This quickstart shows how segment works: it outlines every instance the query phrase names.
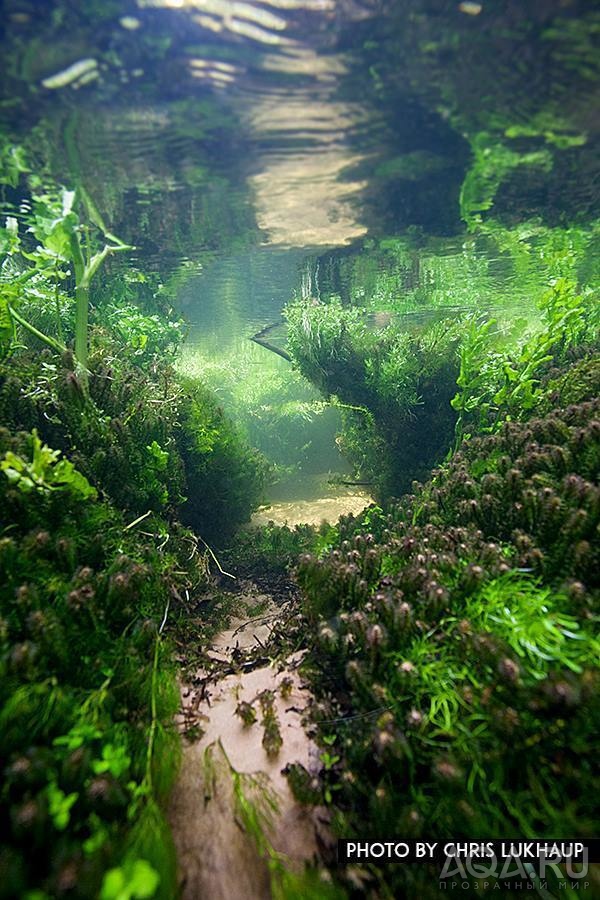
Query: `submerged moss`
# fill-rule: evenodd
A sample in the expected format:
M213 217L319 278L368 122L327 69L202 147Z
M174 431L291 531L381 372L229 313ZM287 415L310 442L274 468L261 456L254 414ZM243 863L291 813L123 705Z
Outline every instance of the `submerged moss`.
M110 503L82 495L74 480L52 481L50 467L34 487L0 472L0 519L5 529L0 548L1 590L0 681L0 755L4 772L0 803L2 807L2 896L22 896L35 888L50 896L70 891L73 896L87 897L98 894L107 868L145 864L162 897L172 896L174 869L172 853L157 833L165 828L156 802L164 797L177 769L178 745L170 721L179 704L168 651L159 631L175 583L196 580L184 532L173 529L170 553L162 553L152 533L145 537L127 527L123 514ZM0 435L0 453L4 459L30 461L36 439L23 433L12 437L5 428ZM159 531L165 525L154 519L145 525Z
M341 520L338 541L325 555L302 557L298 570L312 650L306 669L322 698L316 720L341 759L332 797L338 831L345 837L400 833L411 837L476 838L484 833L591 836L597 815L592 733L599 723L597 655L600 644L594 610L599 596L600 450L600 409L597 398L586 398L577 366L563 377L581 390L580 402L536 419L504 425L497 435L467 441L448 464L387 514L373 509L364 518ZM377 882L393 893L433 897L439 888L432 872L392 866L376 871ZM584 372L598 365L597 355Z

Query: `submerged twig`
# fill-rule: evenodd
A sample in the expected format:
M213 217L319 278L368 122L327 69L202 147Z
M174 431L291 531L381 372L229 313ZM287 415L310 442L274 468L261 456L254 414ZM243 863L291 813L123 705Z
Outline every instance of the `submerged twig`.
M235 580L236 580L236 576L233 575L222 568L216 556L211 548L204 539L200 536L198 536L198 540L200 540L206 548L219 569L220 573Z
M281 323L278 323L267 326L250 338L251 341L278 355L290 363L292 360L292 355L286 350L277 346L264 338L265 335Z
M134 527L145 519L153 513L149 509L146 513L140 516L126 526L124 530L129 530Z
M170 597L168 597L167 602L165 609L163 618L160 626L158 632L159 635L162 634L164 628L166 624L170 605Z

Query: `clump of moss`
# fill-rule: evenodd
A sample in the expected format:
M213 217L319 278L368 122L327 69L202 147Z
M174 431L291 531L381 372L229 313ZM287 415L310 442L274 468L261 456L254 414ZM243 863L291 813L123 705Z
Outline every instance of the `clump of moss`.
M182 383L182 394L179 406L179 424L175 438L186 476L186 498L179 511L183 520L202 536L224 542L232 537L240 523L249 520L251 513L260 504L268 470L267 463L260 453L249 446L226 417L207 389L197 382L185 379Z
M567 406L600 397L600 359L597 354L585 355L579 359L574 359L566 373L563 366L548 372L544 385L544 394L538 407L538 413L547 413L556 408L563 408Z
M47 350L37 354L23 353L4 363L0 375L0 411L3 422L15 430L36 430L49 445L68 454L76 466L107 498L134 517L150 511L172 517L183 517L206 541L221 540L230 535L259 503L267 469L259 454L248 447L223 414L210 393L196 382L179 383L169 365L154 364L149 371L143 370L105 336L90 357L89 397L85 394L77 376L72 355L66 352L61 359Z
M300 371L328 396L336 396L346 417L340 445L361 468L361 475L372 478L383 495L398 494L408 489L413 478L422 477L443 457L451 443L458 416L451 405L459 372L458 348L461 330L461 322L447 320L432 325L421 334L412 334L391 326L383 331L373 332L367 329L362 309L345 308L334 298L330 303L311 305L303 301L292 303L285 309L289 327L288 344Z
M374 508L361 518L340 521L338 544L326 554L302 556L297 570L312 647L308 667L320 698L314 715L324 735L335 734L326 751L342 760L324 774L339 831L346 837L368 833L456 839L529 833L542 836L593 835L598 813L592 737L600 722L598 658L599 639L594 611L599 596L600 454L600 407L597 400L587 400L527 421L506 423L497 434L466 441L450 462L388 512ZM391 893L417 892L427 898L437 892L436 873L391 866L376 875Z
M158 804L176 773L177 745L171 722L179 700L161 629L175 583L174 570L191 586L195 577L183 533L173 526L168 554L159 548L166 523L146 519L146 536L128 527L122 512L95 495L85 477L42 444L38 436L1 430L0 435L0 519L4 528L0 544L0 764L2 769L0 845L1 896L21 896L36 889L51 897L67 892L78 898L98 895L109 868L113 878L145 877L164 898L172 895L175 864Z
M284 574L295 566L298 558L302 553L313 552L320 546L327 546L338 535L334 526L324 525L318 529L309 525L298 525L293 528L270 523L264 526L239 530L231 547L224 556L229 566L235 566L237 571L251 573L255 576L260 572L277 576Z

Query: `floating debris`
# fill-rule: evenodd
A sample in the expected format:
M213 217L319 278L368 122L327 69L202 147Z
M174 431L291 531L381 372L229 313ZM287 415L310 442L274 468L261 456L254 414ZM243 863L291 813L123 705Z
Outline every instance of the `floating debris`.
M84 58L72 64L65 69L41 81L42 86L50 90L59 89L77 81L81 81L85 78L84 83L93 79L89 77L94 72L93 78L98 77L98 64L96 60L92 58Z
M141 21L137 18L133 16L124 16L119 18L119 23L124 29L133 31L141 27Z
M482 11L483 7L481 3L475 2L472 0L464 0L459 4L458 8L461 12L473 16L479 15Z

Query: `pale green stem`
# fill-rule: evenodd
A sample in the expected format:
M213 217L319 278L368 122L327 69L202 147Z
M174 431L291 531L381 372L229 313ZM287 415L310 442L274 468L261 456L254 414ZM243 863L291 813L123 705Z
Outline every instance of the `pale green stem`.
M65 352L67 348L63 344L51 337L43 333L21 316L12 306L8 305L8 310L13 320L15 321L24 328L41 341L54 350L61 353Z

